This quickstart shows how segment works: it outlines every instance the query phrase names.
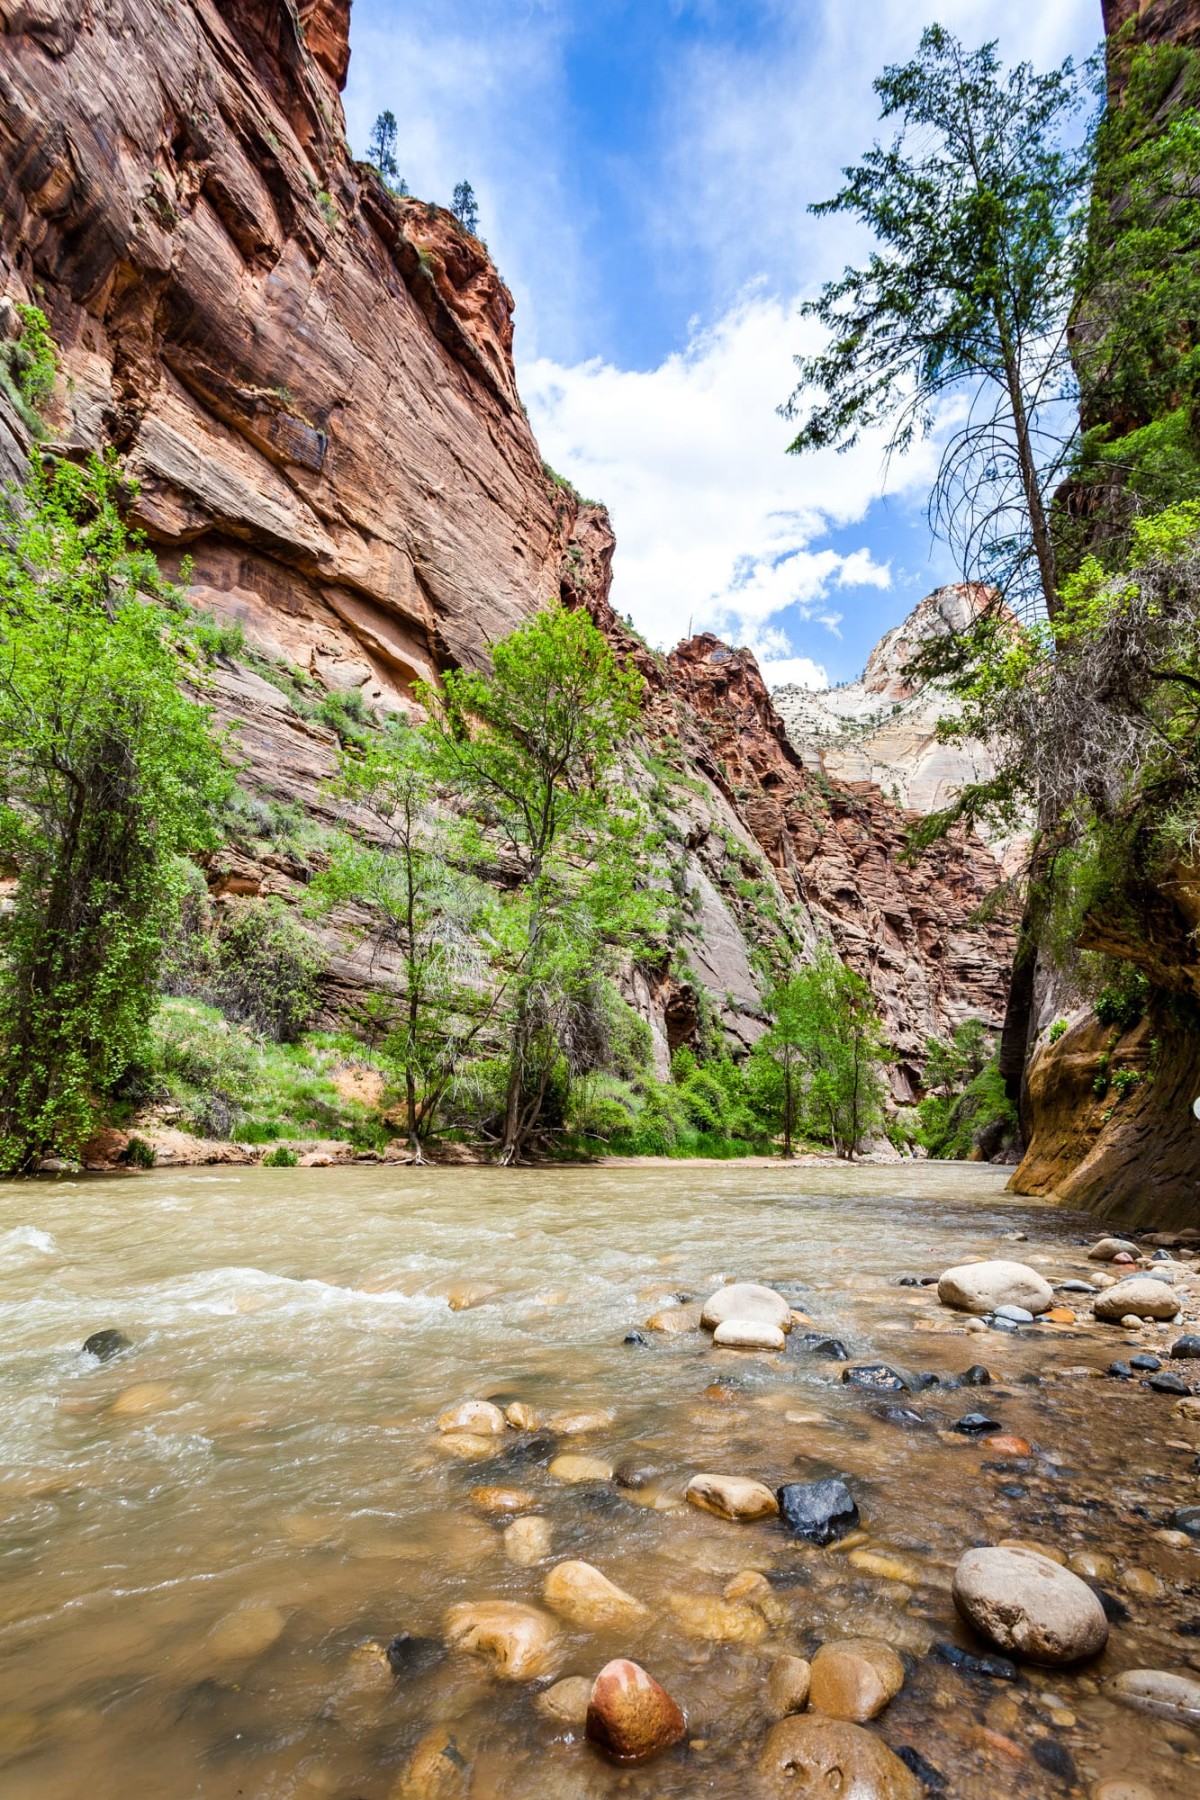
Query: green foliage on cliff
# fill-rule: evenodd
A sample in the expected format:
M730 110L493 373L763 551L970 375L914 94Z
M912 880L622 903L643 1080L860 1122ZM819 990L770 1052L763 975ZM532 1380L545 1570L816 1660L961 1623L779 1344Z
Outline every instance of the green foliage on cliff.
M1057 521L1069 556L1079 546L1115 567L1128 546L1129 522L1141 512L1169 507L1194 495L1200 475L1200 344L1195 340L1200 309L1200 52L1191 46L1164 44L1114 51L1124 65L1124 93L1120 103L1109 108L1098 128L1086 254L1079 280L1075 351L1086 431L1073 481L1072 510Z
M146 1059L162 949L184 890L181 854L215 841L214 816L230 780L203 707L180 691L184 668L199 661L176 593L162 580L153 557L122 522L116 464L94 458L86 466L35 464L25 490L0 496L0 857L15 877L14 903L0 926L0 1167L21 1170L50 1154L74 1158L127 1071Z
M18 304L16 310L22 328L19 338L0 341L0 382L33 437L41 437L43 430L40 412L52 393L58 366L57 351L46 316L36 305Z

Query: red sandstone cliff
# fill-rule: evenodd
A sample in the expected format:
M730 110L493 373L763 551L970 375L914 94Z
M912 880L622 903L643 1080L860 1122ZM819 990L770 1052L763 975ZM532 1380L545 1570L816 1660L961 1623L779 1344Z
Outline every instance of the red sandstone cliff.
M689 907L680 950L687 967L634 971L633 996L656 1026L662 1057L696 1025L699 980L733 1036L749 1043L762 1027L753 946L769 930L781 930L795 953L825 935L873 982L902 1058L897 1093L911 1091L925 1037L971 1014L999 1022L1009 944L1004 928L971 924L990 879L987 854L954 844L911 871L899 861L905 819L868 784L824 785L805 773L785 737L752 658L703 638L659 659L617 621L607 600L613 541L606 515L547 477L514 386L511 299L481 244L442 209L393 195L347 150L339 93L348 63L349 0L193 0L152 8L142 0L0 0L0 289L47 310L64 361L49 424L67 453L114 445L141 487L135 510L169 571L190 556L194 602L242 623L253 647L329 689L359 690L376 707L406 706L413 679L486 659L488 644L555 595L584 606L648 678L647 739L675 755L685 773L666 800ZM235 726L248 790L321 816L337 740L250 666L218 668L216 707ZM301 896L308 870L297 856L235 841L209 868L213 892ZM332 1009L372 978L353 944L330 933ZM0 472L17 470L30 442L0 395ZM784 924L770 927L745 892L762 880Z

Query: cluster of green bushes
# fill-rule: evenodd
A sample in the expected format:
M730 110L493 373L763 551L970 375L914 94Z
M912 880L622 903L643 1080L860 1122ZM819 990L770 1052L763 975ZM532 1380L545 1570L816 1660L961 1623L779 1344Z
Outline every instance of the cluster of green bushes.
M979 1020L967 1020L957 1027L950 1041L928 1038L925 1077L927 1092L916 1108L917 1122L912 1140L924 1147L931 1158L961 1160L975 1152L989 1161L1016 1142L1019 1127L1016 1112L1007 1094L990 1036Z

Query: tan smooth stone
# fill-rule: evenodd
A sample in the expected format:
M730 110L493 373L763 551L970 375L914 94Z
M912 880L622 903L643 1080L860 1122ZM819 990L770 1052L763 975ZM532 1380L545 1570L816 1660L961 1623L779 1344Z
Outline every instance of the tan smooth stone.
M553 1723L573 1728L581 1728L585 1725L593 1680L582 1676L570 1676L557 1682L536 1697L534 1704L537 1711Z
M1159 1800L1155 1791L1141 1782L1121 1777L1102 1779L1091 1788L1091 1800Z
M720 1348L743 1349L755 1351L779 1352L785 1348L785 1337L781 1329L768 1323L735 1319L722 1321L713 1331L713 1344Z
M1154 1715L1200 1725L1200 1677L1171 1670L1135 1669L1124 1671L1106 1684L1106 1692L1110 1696Z
M548 1519L536 1515L518 1519L506 1528L503 1534L503 1543L506 1556L514 1566L525 1568L531 1567L544 1560L550 1554L554 1531Z
M766 1685L767 1704L773 1718L779 1719L803 1710L807 1702L810 1689L811 1673L810 1664L803 1658L788 1653L776 1659L771 1668Z
M506 1601L463 1602L450 1608L445 1617L445 1637L452 1648L484 1656L499 1679L517 1681L533 1679L550 1672L560 1643L555 1620L538 1608Z
M887 1580L918 1586L928 1579L923 1572L913 1564L903 1559L886 1553L868 1549L860 1548L851 1551L847 1557L848 1562L865 1573Z
M547 1470L555 1479L567 1483L578 1483L590 1481L611 1481L613 1471L610 1463L591 1456L566 1453L553 1458Z
M461 1751L452 1728L448 1726L437 1726L421 1739L405 1774L392 1790L392 1800L458 1800L468 1792L471 1771L469 1760Z
M1110 1582L1115 1578L1116 1566L1112 1558L1103 1553L1087 1550L1073 1552L1068 1556L1066 1566L1074 1573L1087 1580Z
M756 1604L773 1596L771 1586L765 1575L755 1569L747 1569L738 1572L726 1584L723 1590L723 1597L728 1600L752 1599Z
M543 1587L543 1599L548 1607L582 1629L594 1629L617 1624L628 1625L646 1617L648 1609L636 1598L615 1584L598 1569L585 1561L569 1560L558 1564L547 1574Z
M788 1800L924 1800L925 1788L882 1740L860 1726L812 1713L803 1713L782 1719L770 1729L756 1768L772 1793Z
M729 1642L756 1643L766 1634L767 1623L761 1612L746 1604L703 1595L671 1594L668 1598L668 1604L686 1634L711 1642Z
M147 1382L135 1385L121 1392L110 1406L109 1411L112 1416L134 1416L161 1409L171 1404L174 1397L172 1388L165 1383Z
M500 1291L496 1284L466 1283L453 1287L447 1291L447 1299L450 1310L456 1312L470 1309L482 1303Z
M478 1436L497 1435L504 1433L506 1421L502 1410L490 1402L472 1399L468 1399L440 1414L436 1421L437 1431L444 1433L467 1433Z
M534 1430L538 1428L539 1415L533 1407L521 1401L514 1401L505 1408L505 1419L512 1428L522 1430Z
M449 1432L437 1435L432 1441L432 1448L439 1454L446 1455L458 1460L471 1461L489 1460L496 1456L497 1448L493 1437L463 1432Z
M899 1658L888 1644L868 1639L848 1639L821 1645L812 1661L809 1703L815 1709L832 1717L861 1724L875 1717L901 1689L904 1683L904 1668Z
M471 1489L471 1499L479 1509L490 1515L503 1515L529 1511L537 1505L537 1497L529 1490L499 1486L479 1486Z
M661 1309L645 1321L645 1328L671 1335L678 1335L700 1329L703 1306L699 1301Z
M1139 1566L1123 1570L1119 1583L1126 1592L1145 1598L1156 1598L1164 1592L1163 1582L1152 1572Z
M690 1480L685 1491L686 1499L699 1508L727 1520L753 1520L778 1515L778 1503L770 1489L757 1480L714 1473L699 1473Z
M615 1414L609 1409L562 1411L551 1415L545 1422L545 1428L552 1433L563 1436L582 1435L611 1427L615 1420Z
M233 1660L248 1659L260 1655L276 1641L285 1629L286 1617L278 1607L264 1604L250 1604L237 1609L218 1622L208 1636L206 1648L213 1656Z

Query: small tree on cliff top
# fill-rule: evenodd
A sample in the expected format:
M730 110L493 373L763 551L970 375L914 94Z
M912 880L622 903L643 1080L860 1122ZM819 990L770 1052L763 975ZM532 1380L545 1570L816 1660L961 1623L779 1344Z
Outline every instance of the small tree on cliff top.
M830 340L819 354L795 358L800 381L784 411L802 422L791 451L850 447L867 428L887 424L889 449L902 451L938 425L944 401L966 399L966 416L945 447L930 513L959 551L964 573L998 584L1011 602L1039 600L1052 615L1056 604L1055 558L1048 519L1049 497L1063 470L1074 434L1073 380L1067 348L1067 325L1075 293L1087 154L1069 143L1067 129L1087 90L1070 61L1044 75L1021 63L1003 77L993 43L969 55L949 32L935 25L924 32L915 61L886 69L875 83L884 116L902 121L891 147L873 146L836 196L811 208L816 214L849 213L871 228L878 245L862 268L849 268L801 310L827 328Z
M479 219L478 210L473 188L469 181L463 181L455 186L451 211L464 229L473 235L478 236Z
M602 967L606 948L627 939L643 920L636 878L644 831L618 778L618 754L639 716L643 683L636 671L619 668L609 644L586 615L554 605L494 645L492 672L450 671L442 689L422 692L433 714L428 730L432 773L463 800L503 846L509 889L497 926L506 978L505 1015L508 1041L502 1141L502 1160L517 1161L535 1126L562 1052L562 1031Z

